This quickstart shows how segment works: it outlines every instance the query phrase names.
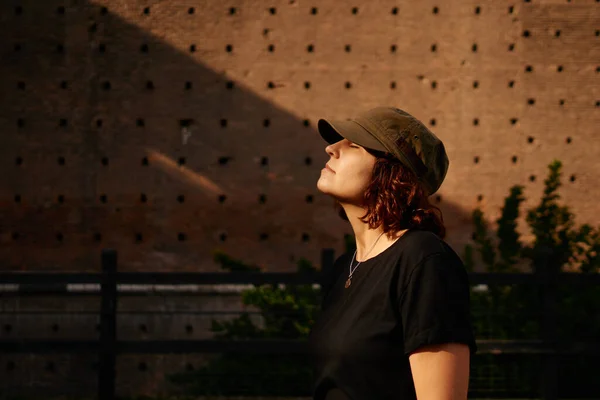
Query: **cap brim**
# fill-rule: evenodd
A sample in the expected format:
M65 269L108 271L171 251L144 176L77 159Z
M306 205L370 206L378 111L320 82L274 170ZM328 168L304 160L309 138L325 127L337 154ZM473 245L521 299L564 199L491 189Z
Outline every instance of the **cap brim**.
M352 120L334 120L320 119L317 125L319 133L327 143L333 144L345 138L361 146L372 149L382 151L388 151L381 142L372 135L359 124Z

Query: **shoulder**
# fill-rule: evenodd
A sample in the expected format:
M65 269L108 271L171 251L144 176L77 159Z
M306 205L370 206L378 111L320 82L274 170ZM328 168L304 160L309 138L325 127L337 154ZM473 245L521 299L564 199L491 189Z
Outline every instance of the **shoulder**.
M452 247L436 234L429 231L415 230L407 237L403 245L395 266L397 277L405 284L414 271L424 266L435 269L442 268L452 268L465 269L462 260Z
M402 247L402 257L398 260L400 261L409 268L415 266L423 261L427 258L437 255L445 255L451 258L457 257L460 259L452 247L438 235L430 231L420 230L409 231L410 234L406 237L405 242Z

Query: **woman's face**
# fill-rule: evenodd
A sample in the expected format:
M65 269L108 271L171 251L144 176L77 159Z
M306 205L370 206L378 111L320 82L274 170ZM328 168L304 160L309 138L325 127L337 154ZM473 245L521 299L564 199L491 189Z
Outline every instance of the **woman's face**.
M371 180L372 173L376 160L375 156L367 152L363 147L352 142L347 139L344 139L333 144L328 145L325 150L330 156L330 160L326 163L332 170L325 168L321 170L321 174L316 186L320 191L333 197L342 203L349 203L361 206L363 201L363 196Z

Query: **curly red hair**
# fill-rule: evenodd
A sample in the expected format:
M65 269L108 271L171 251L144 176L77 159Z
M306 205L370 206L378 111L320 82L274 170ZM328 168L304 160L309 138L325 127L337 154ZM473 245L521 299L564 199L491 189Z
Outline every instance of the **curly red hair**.
M377 158L372 173L372 179L364 194L364 205L367 211L365 215L360 217L361 221L368 223L371 229L375 229L382 225L385 232L389 237L391 233L406 229L414 229L431 231L443 239L446 235L446 231L441 210L430 202L423 187L419 182L415 174L392 155L388 153L365 148L368 152ZM336 199L335 206L341 218L348 221L347 215L340 203Z

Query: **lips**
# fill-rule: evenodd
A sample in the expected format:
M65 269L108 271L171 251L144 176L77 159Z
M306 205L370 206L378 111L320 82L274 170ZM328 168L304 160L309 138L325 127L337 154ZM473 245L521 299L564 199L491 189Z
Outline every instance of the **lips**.
M326 163L325 168L326 168L333 172L336 172L327 164Z

